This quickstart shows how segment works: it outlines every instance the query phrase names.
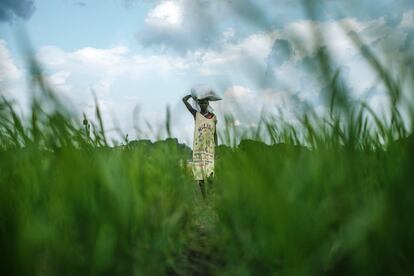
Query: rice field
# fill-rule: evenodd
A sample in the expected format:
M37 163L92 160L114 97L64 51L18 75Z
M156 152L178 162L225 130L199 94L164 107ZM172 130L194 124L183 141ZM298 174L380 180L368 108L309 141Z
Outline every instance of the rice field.
M330 84L326 97L330 110L329 116L322 117L311 112L297 117L299 124L292 124L279 118L263 116L256 129L241 133L230 122L219 136L220 145L217 149L216 176L208 191L208 198L204 201L185 163L191 157L191 149L172 138L154 143L146 141L120 141L116 147L108 143L98 105L96 111L98 123L76 120L66 109L54 92L45 82L36 63L32 61L33 88L41 92L37 97L33 97L30 117L20 116L11 102L2 97L0 104L0 243L0 275L414 275L414 243L414 138L412 133L414 109L411 99L402 98L404 89L372 53L364 52L366 57L386 87L390 98L389 116L381 117L363 103L348 100L349 91L338 83L337 73L325 71ZM321 68L329 68L330 57L320 57ZM413 82L414 76L411 69L403 72Z

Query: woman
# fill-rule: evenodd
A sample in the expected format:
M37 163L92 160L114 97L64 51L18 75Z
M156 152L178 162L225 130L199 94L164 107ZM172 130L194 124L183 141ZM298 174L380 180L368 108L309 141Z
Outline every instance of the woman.
M209 99L197 99L196 101L201 111L197 111L188 103L188 99L192 96L188 95L183 98L183 101L187 108L193 116L195 120L195 124L193 146L193 167L192 167L194 178L198 183L204 199L206 197L205 184L205 180L211 182L212 178L214 175L214 165L215 147L217 144L217 137L216 128L217 120L215 114L209 111Z

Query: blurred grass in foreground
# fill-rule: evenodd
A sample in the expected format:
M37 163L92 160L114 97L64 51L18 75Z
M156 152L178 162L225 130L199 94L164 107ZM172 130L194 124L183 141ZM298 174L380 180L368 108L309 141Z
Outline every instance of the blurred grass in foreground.
M240 134L230 122L220 137L224 143L233 144L230 133L237 133L235 139L249 137L234 148L219 145L215 181L208 200L204 202L184 165L190 150L171 139L153 144L141 140L116 147L108 146L98 106L96 110L98 126L85 119L83 123L75 121L44 80L36 63L31 62L32 89L41 92L33 97L30 118L23 118L17 114L13 105L3 98L0 103L0 240L1 274L58 275L93 274L124 275L186 275L190 274L255 275L281 274L286 275L413 275L414 245L414 188L413 184L414 144L412 129L414 107L408 106L409 116L403 120L399 109L401 87L373 55L365 49L364 55L378 73L389 93L391 101L390 119L382 119L364 104L351 104L347 97L350 93L339 82L339 74L328 70L332 58L322 54L319 61L330 85L326 97L331 109L328 117L319 117L315 114L306 114L298 118L300 125L294 125L265 116L251 133ZM263 132L271 138L272 145L263 144ZM360 43L358 36L353 38L356 43Z

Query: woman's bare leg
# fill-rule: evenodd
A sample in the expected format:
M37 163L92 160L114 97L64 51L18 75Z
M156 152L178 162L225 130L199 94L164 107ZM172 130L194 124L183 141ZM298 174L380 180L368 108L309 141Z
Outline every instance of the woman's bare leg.
M214 177L212 172L207 178L207 182L206 186L207 194L210 194L213 187L213 179Z
M206 199L206 193L204 180L199 180L198 182L203 198Z

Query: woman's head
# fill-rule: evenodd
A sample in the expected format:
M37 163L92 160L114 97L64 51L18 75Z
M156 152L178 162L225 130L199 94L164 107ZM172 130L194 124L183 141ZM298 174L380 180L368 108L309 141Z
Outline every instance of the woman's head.
M200 106L201 112L206 112L209 105L209 103L208 99L200 99L198 100L197 101L198 105Z

